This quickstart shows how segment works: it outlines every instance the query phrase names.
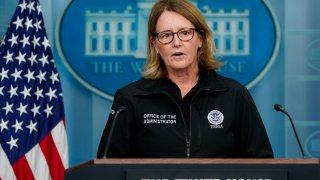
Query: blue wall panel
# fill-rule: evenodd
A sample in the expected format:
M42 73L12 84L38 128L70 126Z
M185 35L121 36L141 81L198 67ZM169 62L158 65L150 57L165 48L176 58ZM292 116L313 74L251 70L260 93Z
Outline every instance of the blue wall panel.
M280 103L286 108L293 118L305 149L308 157L320 157L320 116L318 108L320 104L320 22L317 18L320 14L317 8L320 7L320 2L317 0L288 0L284 1L274 0L269 1L279 21L281 34L280 45L279 51L275 60L268 72L254 85L249 89L253 96L262 117L271 141L275 154L277 158L299 158L301 155L290 125L287 118L282 114L273 109L274 103ZM58 21L70 1L64 0L40 0L44 15L48 35L54 51L55 60L60 74L64 96L69 148L69 160L71 166L95 158L96 153L101 133L105 125L112 101L92 92L75 78L70 72L63 62L57 48L56 34L58 30L57 25ZM16 0L0 0L0 37L4 34L18 1ZM74 53L84 53L79 51L74 48Z

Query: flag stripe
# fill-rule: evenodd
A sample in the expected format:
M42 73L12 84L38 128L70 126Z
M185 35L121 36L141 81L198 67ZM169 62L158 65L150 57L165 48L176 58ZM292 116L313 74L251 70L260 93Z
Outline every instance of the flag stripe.
M64 110L61 85L59 75L56 68L51 47L46 32L39 0L19 0L19 3L13 16L8 29L0 44L0 134L0 179L63 179L64 168L68 168L68 152L66 130L64 123Z
M0 146L0 179L8 179L12 180L16 179L15 174L7 157L4 151L3 150L1 144Z
M69 167L68 160L68 152L67 135L66 133L64 121L60 121L56 126L51 132L51 133L54 143L56 146L59 153L65 169L66 169Z
M13 165L12 166L16 175L16 178L19 180L21 179L26 180L33 180L34 178L33 174L28 163L26 158L24 157L26 156L23 156Z
M45 137L39 144L42 151L49 167L50 173L52 179L63 179L64 176L63 171L64 173L64 168L55 145L54 144L53 140L51 135L49 135Z
M36 179L41 179L46 180L51 179L50 177L49 168L47 164L46 160L43 153L42 152L40 147L38 146L40 145L36 145L27 153L26 154L26 158L30 166L32 171L35 178Z

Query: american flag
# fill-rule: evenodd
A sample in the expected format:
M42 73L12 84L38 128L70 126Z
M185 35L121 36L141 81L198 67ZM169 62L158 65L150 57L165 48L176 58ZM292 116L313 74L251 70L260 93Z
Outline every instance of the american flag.
M2 40L0 46L0 156L0 179L63 179L64 175L64 171L68 166L68 150L61 85L58 73L54 63L53 56L48 38L45 30L41 8L38 0L20 0L7 31Z

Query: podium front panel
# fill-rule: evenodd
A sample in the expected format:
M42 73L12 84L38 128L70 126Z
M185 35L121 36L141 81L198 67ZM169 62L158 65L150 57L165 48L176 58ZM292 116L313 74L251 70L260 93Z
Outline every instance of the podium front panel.
M270 160L259 160L258 162L247 160L239 161L221 160L212 162L204 160L197 162L198 161L178 160L171 160L167 161L163 160L148 161L143 159L130 160L121 159L123 160L99 161L93 161L75 168L68 170L65 175L65 180L74 179L88 179L93 180L97 179L120 180L201 180L245 180L249 179L264 180L314 180L320 180L320 167L318 161L314 163L288 162L286 161L282 162L270 163Z

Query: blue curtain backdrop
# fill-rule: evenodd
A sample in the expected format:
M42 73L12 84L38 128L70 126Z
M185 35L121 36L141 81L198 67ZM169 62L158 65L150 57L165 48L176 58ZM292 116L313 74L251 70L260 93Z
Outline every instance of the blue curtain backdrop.
M315 157L320 158L320 116L318 108L320 105L320 76L320 21L316 18L320 17L320 13L317 8L320 7L320 1L316 0L286 0L282 1L276 0L269 0L269 1L279 21L281 32L281 41L279 52L275 61L267 73L259 82L249 89L252 94L266 126L275 154L277 158L300 158L301 155L291 127L287 118L282 114L273 110L273 106L276 102L282 104L292 116L294 120L304 148L308 157ZM69 147L70 166L95 158L96 153L101 133L105 125L112 101L102 97L91 91L77 80L71 74L62 61L57 49L56 39L57 21L65 9L68 4L69 0L40 0L44 16L47 33L54 50L54 57L60 74L64 96L67 128ZM2 37L7 28L13 12L17 5L18 0L0 0L0 36Z

